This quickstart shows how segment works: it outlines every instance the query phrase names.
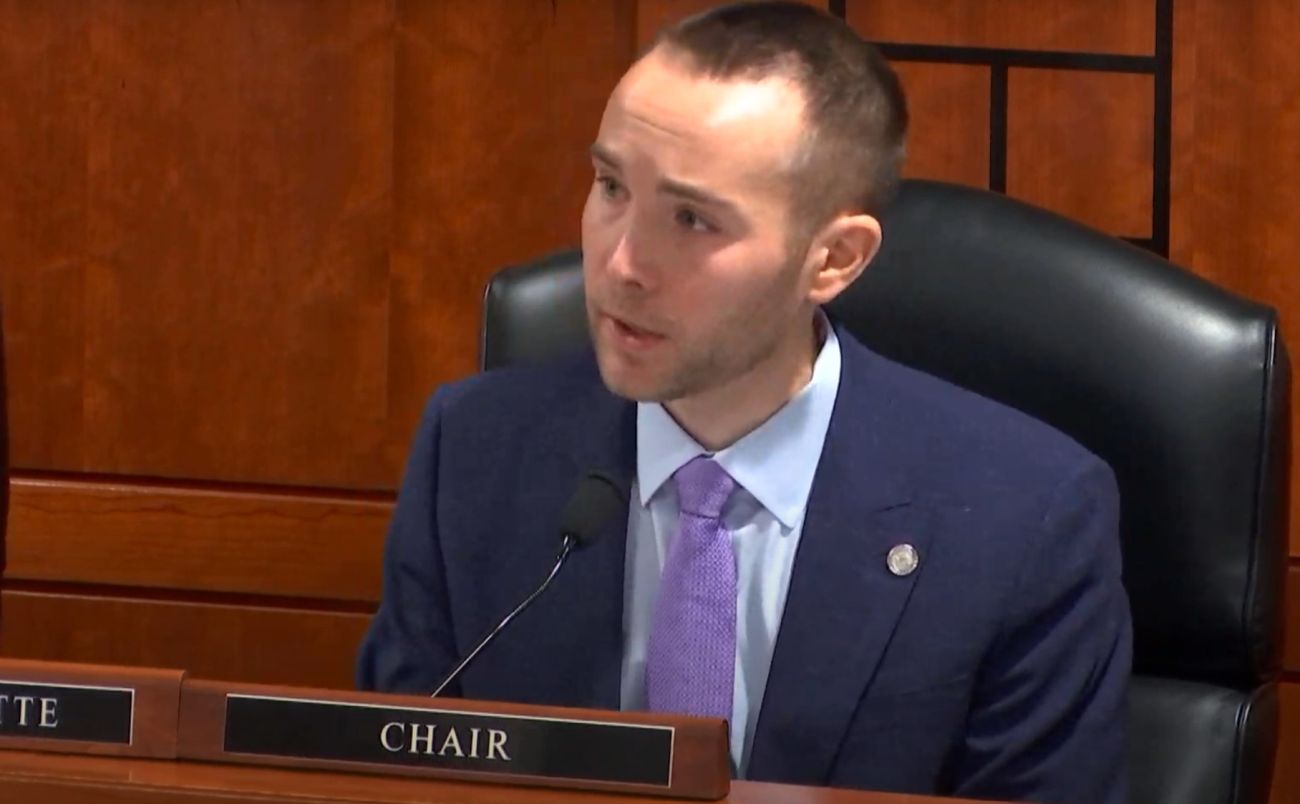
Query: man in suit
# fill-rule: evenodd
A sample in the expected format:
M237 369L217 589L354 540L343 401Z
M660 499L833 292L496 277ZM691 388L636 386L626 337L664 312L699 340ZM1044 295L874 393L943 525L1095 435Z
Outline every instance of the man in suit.
M1125 797L1125 696L1131 655L1129 614L1120 579L1115 481L1105 464L1065 436L1025 416L875 355L820 311L868 265L883 237L875 214L897 184L907 118L901 88L884 60L840 21L798 3L770 3L718 9L668 28L611 95L591 151L595 177L583 216L584 281L594 352L539 367L489 373L441 388L430 400L419 429L386 546L383 602L360 654L357 677L362 688L426 693L538 580L555 555L559 513L582 473L608 469L632 480L629 511L572 559L559 580L453 686L463 697L713 715L730 720L733 764L743 778L1010 799L1119 803Z

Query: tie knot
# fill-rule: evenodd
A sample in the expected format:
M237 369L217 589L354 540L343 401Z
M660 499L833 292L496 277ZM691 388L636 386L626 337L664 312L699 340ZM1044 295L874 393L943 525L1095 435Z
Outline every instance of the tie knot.
M736 486L734 479L713 459L700 455L678 469L673 476L679 500L680 512L713 519L719 518L723 507Z

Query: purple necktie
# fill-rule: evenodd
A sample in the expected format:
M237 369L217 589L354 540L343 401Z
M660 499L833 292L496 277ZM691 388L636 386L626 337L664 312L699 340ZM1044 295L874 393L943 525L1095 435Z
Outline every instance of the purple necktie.
M649 639L646 672L647 705L651 711L730 719L732 712L736 641L737 580L731 534L720 521L721 510L737 484L715 460L701 456L690 461L673 475L678 494L680 514L677 534L670 545L657 594Z

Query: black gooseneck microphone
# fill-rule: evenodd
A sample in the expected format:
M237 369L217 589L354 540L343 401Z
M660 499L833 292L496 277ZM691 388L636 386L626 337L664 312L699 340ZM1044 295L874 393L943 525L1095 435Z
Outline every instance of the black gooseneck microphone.
M559 554L552 568L541 585L500 621L447 675L429 697L438 697L506 627L513 620L548 588L573 550L585 546L595 539L600 529L609 518L621 512L627 514L627 491L624 485L605 473L593 471L584 476L563 510L560 529L562 540Z

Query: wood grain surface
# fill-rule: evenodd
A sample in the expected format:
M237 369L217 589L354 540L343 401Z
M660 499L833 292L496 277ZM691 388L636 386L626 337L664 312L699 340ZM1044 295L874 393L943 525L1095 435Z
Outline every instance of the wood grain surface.
M601 793L547 790L459 782L388 778L350 774L221 765L208 763L30 754L22 752L0 752L0 799L55 804L82 804L90 800L112 804L236 804L354 802L358 804L560 804L568 802L626 802L637 799ZM723 801L738 804L961 804L961 800L738 781Z
M1290 682L1281 684L1280 693L1281 716L1279 745L1275 760L1270 804L1293 804L1300 801L1300 762L1296 762L1300 754L1300 683Z
M149 598L128 591L126 596L69 592L55 593L10 590L3 592L4 628L0 635L0 656L134 666L183 668L197 676L217 679L347 689L353 687L353 661L369 619L369 614L276 606Z
M382 544L392 502L358 496L257 492L122 482L114 483L21 478L11 484L13 504L8 533L9 579L23 581L62 581L90 584L372 602L379 601Z
M437 384L472 372L477 360L477 311L484 281L500 265L574 243L590 170L586 153L607 95L629 59L635 21L624 2L305 0L158 2L57 0L46 5L0 0L0 109L0 265L4 266L14 465L28 469L362 489L395 488L423 401Z
M179 709L184 671L163 669L41 662L0 658L0 678L7 682L29 682L39 684L109 687L132 690L130 742L125 744L4 735L2 744L4 750L18 749L113 756L131 756L170 759L177 758Z
M1152 235L1153 80L1151 76L1112 73L1012 68L1008 75L1008 128L1007 189L1008 194L1084 222L1114 235L1142 238Z
M953 0L846 0L847 19L869 39L899 43L1145 55L1154 52L1155 6L1153 0Z
M990 69L982 66L897 61L894 65L909 99L910 132L903 174L908 177L944 180L982 188L989 186L990 92Z

